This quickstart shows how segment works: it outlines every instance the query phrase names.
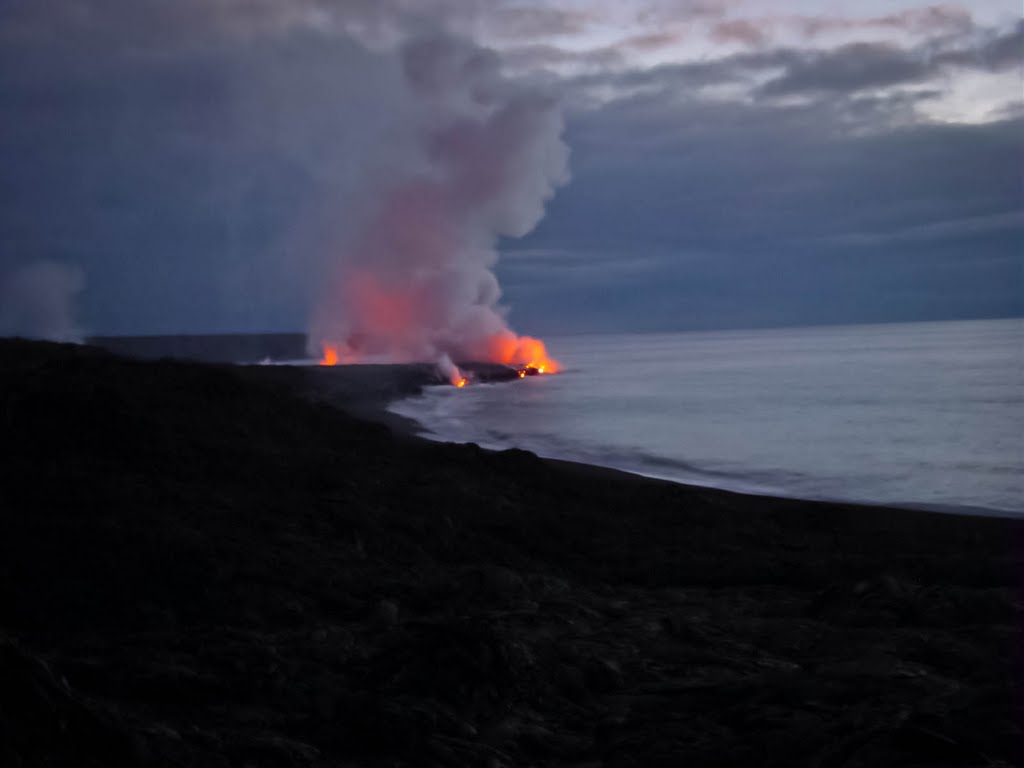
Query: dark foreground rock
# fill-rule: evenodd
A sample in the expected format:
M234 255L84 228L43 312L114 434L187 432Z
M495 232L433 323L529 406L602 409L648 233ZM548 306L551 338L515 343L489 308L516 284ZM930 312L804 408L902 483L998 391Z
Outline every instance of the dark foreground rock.
M1022 528L1014 521L757 498L650 481L612 472L540 460L529 453L397 440L386 429L294 395L287 373L261 379L233 369L167 362L131 362L83 348L3 341L0 345L0 424L6 459L0 466L0 766L821 766L1007 766L1017 764L1021 722L1016 695Z

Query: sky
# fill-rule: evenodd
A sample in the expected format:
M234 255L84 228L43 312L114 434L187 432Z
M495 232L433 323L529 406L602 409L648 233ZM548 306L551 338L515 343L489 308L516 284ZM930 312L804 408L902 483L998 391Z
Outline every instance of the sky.
M1012 3L977 0L968 4L866 0L856 3L767 0L523 0L52 0L46 3L0 2L0 333L45 324L50 335L305 330L332 260L362 216L381 166L417 162L404 151L402 127L419 119L398 94L396 47L412 37L441 34L464 37L492 57L509 81L521 82L559 105L569 165L535 229L498 240L501 301L517 331L542 334L730 328L1024 315L1024 200L1022 196L1024 24Z

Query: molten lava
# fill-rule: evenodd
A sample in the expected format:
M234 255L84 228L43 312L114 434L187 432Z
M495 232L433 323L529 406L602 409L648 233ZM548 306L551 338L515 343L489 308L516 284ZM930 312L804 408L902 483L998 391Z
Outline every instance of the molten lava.
M486 341L486 360L516 367L522 377L539 373L557 373L561 366L553 359L549 357L545 345L541 340L526 336L520 337L510 331L505 331L492 336Z
M435 316L439 310L428 285L390 281L368 271L352 270L340 289L342 302L358 321L341 333L321 339L321 366L368 362L411 362L432 360L437 364L439 373L454 386L461 387L468 383L452 359L499 363L514 368L521 377L558 372L560 365L548 356L544 343L536 338L518 335L506 328L487 330L470 326L451 335L437 333L437 329L451 323L439 323Z
M548 356L544 343L538 339L524 336L520 337L509 331L502 331L472 345L462 353L464 357L483 361L500 363L515 368L520 379L540 374L557 373L560 369L559 363ZM338 345L324 343L322 347L322 356L319 362L322 366L357 363L365 359L354 343ZM445 361L442 372L454 386L463 387L468 381L446 355L441 355Z
M335 347L328 345L323 345L323 354L319 364L322 366L333 366L339 364L340 358L337 350Z

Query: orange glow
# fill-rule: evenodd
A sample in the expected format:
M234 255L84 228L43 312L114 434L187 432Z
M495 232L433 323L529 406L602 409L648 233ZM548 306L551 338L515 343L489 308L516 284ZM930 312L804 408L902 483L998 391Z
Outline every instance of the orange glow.
M544 343L532 337L518 337L509 330L488 338L478 357L489 362L498 362L515 368L519 378L542 374L558 373L561 369L560 364L548 356ZM356 351L348 344L339 346L325 343L322 347L322 355L318 365L325 366L333 366L357 363L365 359L363 355ZM455 386L462 388L469 382L457 369L451 375L450 381Z
M323 345L323 355L319 364L322 366L336 366L339 362L339 356L338 351L335 347L328 345Z
M503 363L520 369L520 377L525 377L525 369L533 369L539 373L557 373L560 369L560 365L553 359L549 357L545 345L541 340L526 336L520 337L508 330L491 337L487 342L488 350L488 356L491 361Z
M355 321L342 334L324 340L320 365L331 366L374 361L406 362L433 355L436 363L442 357L483 362L501 363L522 372L520 376L555 373L561 369L558 362L549 357L544 343L536 338L517 335L510 330L500 330L484 336L475 336L471 327L450 336L443 332L444 325L436 326L438 309L430 291L415 281L411 283L380 277L369 271L353 270L345 279L339 298ZM460 386L461 372L446 373L453 385Z
M355 353L346 345L336 345L323 343L322 346L322 356L319 362L320 366L332 366L352 364L360 361L359 356Z

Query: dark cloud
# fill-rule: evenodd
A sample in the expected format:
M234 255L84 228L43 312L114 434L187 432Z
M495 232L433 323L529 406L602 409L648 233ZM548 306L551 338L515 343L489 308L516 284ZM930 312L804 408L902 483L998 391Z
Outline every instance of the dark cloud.
M1010 104L1000 120L982 126L923 123L916 108L943 93L942 75L963 71L1004 71L1021 64L1023 25L1011 29L952 31L918 46L849 45L820 51L795 46L759 49L696 62L622 71L629 56L601 49L582 54L587 74L561 83L567 97L582 105L570 122L574 182L556 196L539 230L498 266L513 320L526 331L673 328L960 317L1024 312L1020 173L1024 115ZM201 0L55 0L0 6L0 278L45 261L84 271L83 321L90 330L112 333L302 329L323 268L348 223L365 214L359 179L392 163L401 165L407 119L389 101L399 72L352 38L395 33L400 2L247 2ZM517 65L580 63L580 53L557 47L520 44ZM661 5L661 20L723 20L727 3ZM752 98L730 102L703 99L703 87L745 84ZM419 9L470 14L480 2L418 4ZM524 44L541 17L522 15L509 29ZM547 17L544 30L578 29L587 19ZM632 49L671 43L661 38L631 43ZM603 100L579 98L600 90Z
M776 47L683 63L641 68L591 71L567 80L564 88L586 104L588 92L600 93L602 101L619 96L630 99L638 91L660 92L665 97L694 98L701 88L726 84L747 86L760 98L775 98L799 95L813 97L859 96L860 92L910 85L920 88L958 71L1000 72L1024 66L1024 26L1024 22L1005 30L973 30L969 33L902 47L893 43L853 43L829 49L803 49L795 47ZM740 28L726 34L745 35L757 31Z
M519 324L548 325L568 332L629 327L634 330L837 322L884 321L1019 314L1024 311L1024 260L1018 247L1024 236L1018 164L1024 121L1017 119L982 125L908 123L865 134L841 130L845 116L832 101L790 108L761 103L671 102L653 94L607 105L600 113L577 113L568 138L574 149L574 183L557 198L540 230L523 246L542 257L505 259L500 272ZM890 105L876 104L860 119L878 126ZM614 321L606 318L609 299L614 302Z
M851 93L856 91L925 81L951 68L1002 71L1024 63L1024 22L1011 31L983 36L979 44L974 36L966 40L954 39L937 50L932 45L904 48L891 44L869 43L854 43L830 50L794 56L782 74L766 83L760 91L766 95L785 95L810 92L832 92Z
M1021 120L982 125L910 124L868 134L848 133L840 124L846 117L828 103L789 107L757 104L686 102L672 104L653 96L610 105L599 113L580 113L573 122L570 138L575 151L576 184L559 196L541 230L551 232L586 211L598 211L585 231L593 233L595 242L637 237L669 238L699 247L769 238L780 242L858 231L879 231L1007 213L1020 206L1019 171L1015 161L1021 146Z
M1019 67L1024 63L1024 21L1018 23L1015 29L1007 34L995 36L986 46L983 50L983 56L987 59L988 67L998 70Z
M58 59L88 49L108 58L113 52L145 56L169 52L175 55L208 47L250 42L255 38L302 32L316 32L350 37L379 44L416 31L437 31L445 27L470 33L480 22L506 17L509 34L528 34L531 18L556 29L579 29L570 20L583 15L540 8L511 7L505 0L173 0L48 0L44 3L7 2L0 5L0 46L29 48L44 46Z
M807 92L825 92L834 91L846 93L867 89L921 81L934 71L928 61L914 53L889 44L855 43L822 53L796 57L782 75L769 81L759 90L763 95L776 96Z
M1024 66L1024 20L1009 30L1000 32L989 30L978 36L981 40L973 45L956 47L948 50L940 50L934 54L935 64L971 68L977 68L992 71L1004 71Z

